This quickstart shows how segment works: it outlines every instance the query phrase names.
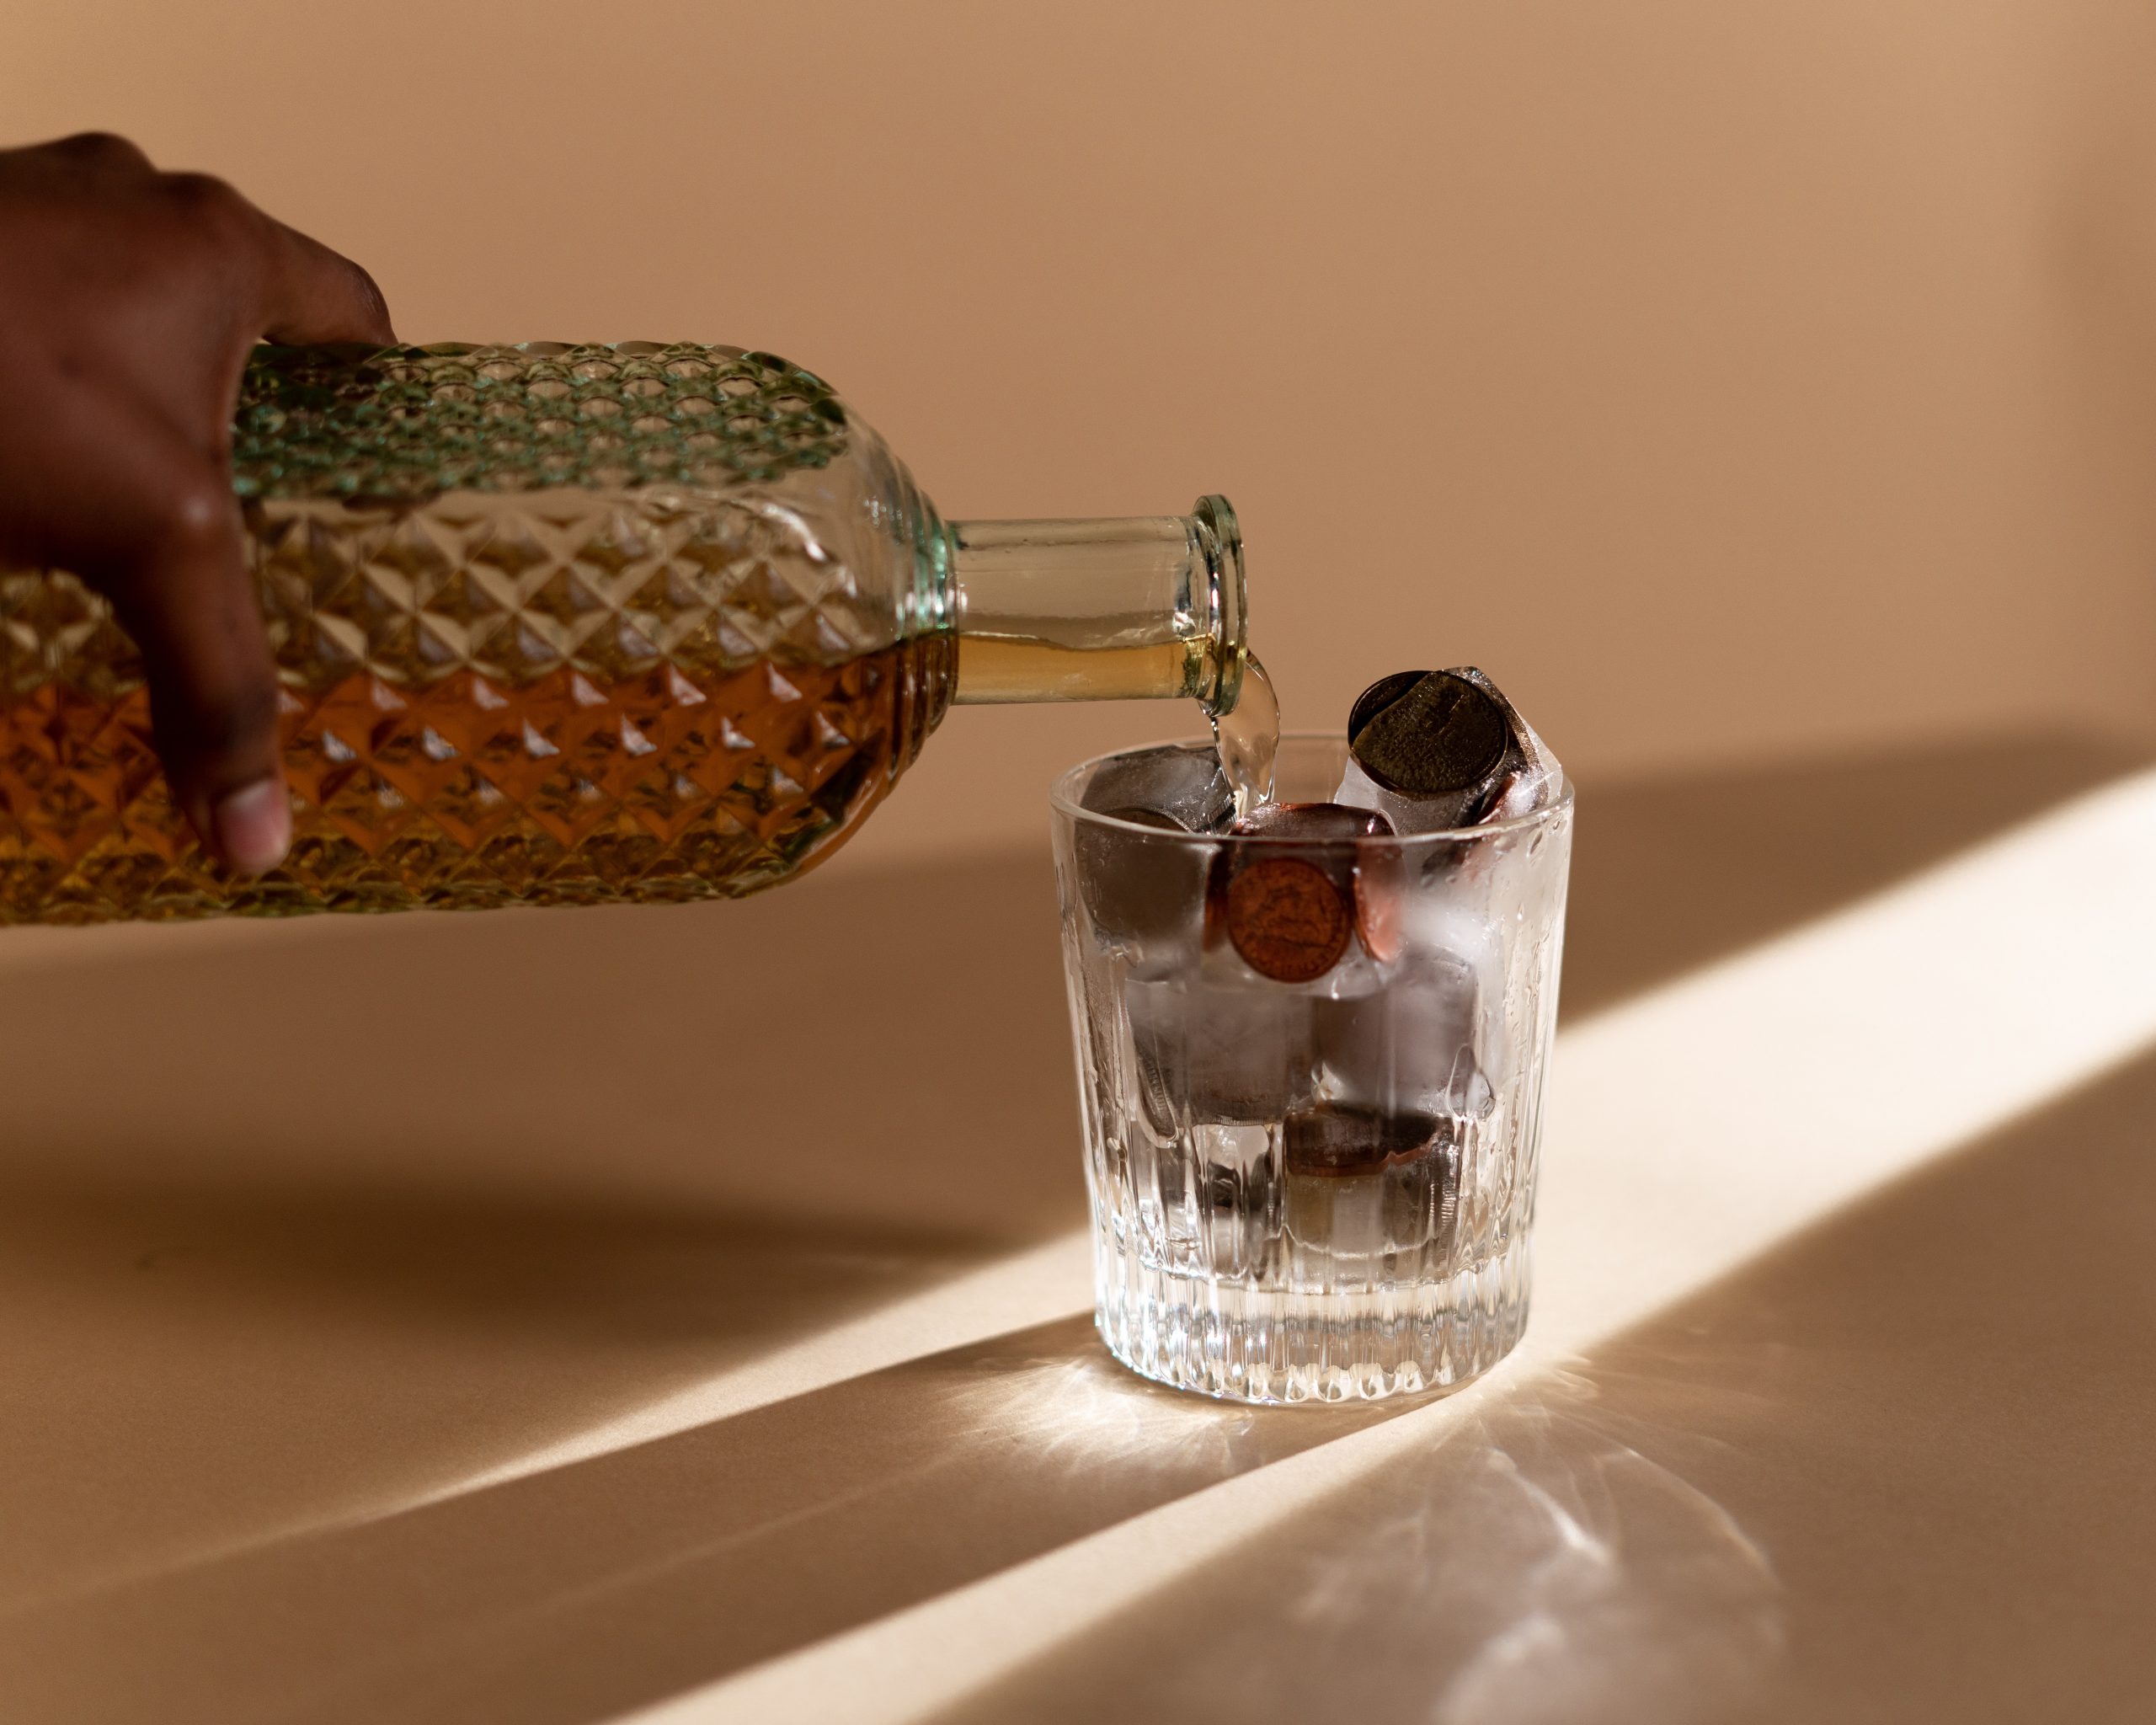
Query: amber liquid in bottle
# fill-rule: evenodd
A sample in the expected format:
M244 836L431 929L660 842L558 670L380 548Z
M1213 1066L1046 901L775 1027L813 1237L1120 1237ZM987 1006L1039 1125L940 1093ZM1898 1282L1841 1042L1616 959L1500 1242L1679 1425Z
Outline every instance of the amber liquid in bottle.
M463 671L415 689L361 671L318 693L284 691L282 729L294 807L294 843L284 865L257 882L235 883L205 859L167 790L152 750L147 699L139 686L113 700L54 683L0 709L0 921L77 921L207 914L689 900L741 895L799 873L860 825L920 747L937 685L947 681L950 643L937 637L884 648L830 666L760 660L739 670L694 673L674 665L611 683L561 668L520 687Z

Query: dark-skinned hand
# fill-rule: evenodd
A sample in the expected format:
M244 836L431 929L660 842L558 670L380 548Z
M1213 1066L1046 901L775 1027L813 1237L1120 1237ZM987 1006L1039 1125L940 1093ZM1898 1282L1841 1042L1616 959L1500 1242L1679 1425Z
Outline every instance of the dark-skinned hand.
M278 754L277 687L230 478L229 429L243 367L256 340L392 342L387 304L363 269L261 211L220 179L158 171L132 143L106 135L88 135L0 152L0 568L66 568L104 594L143 653L157 749L177 800L205 842L229 868L258 873L280 860L290 840L290 811Z

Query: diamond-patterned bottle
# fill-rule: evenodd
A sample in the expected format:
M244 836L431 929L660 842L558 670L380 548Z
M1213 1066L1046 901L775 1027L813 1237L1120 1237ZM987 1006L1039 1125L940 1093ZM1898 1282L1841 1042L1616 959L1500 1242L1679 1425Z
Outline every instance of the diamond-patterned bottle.
M234 474L279 671L296 839L286 863L258 880L233 879L202 854L157 768L138 654L104 601L64 572L0 574L0 923L737 896L799 873L853 831L910 763L951 701L1190 696L1216 713L1232 708L1244 665L1241 548L1225 499L1203 499L1194 515L1098 521L944 523L878 437L814 376L772 355L700 344L259 350L236 416Z

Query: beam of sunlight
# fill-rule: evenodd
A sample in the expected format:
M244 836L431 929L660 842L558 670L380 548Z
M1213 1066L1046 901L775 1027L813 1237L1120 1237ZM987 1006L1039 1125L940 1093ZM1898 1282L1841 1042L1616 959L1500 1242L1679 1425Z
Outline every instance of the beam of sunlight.
M634 1715L646 1725L780 1718L862 1725L919 1719L970 1695L1387 1463L1447 1440L1478 1407L1723 1274L1871 1189L2102 1074L2156 1040L2156 772L2086 797L1875 897L1603 1014L1560 1037L1547 1114L1534 1321L1518 1355L1490 1380L1377 1425L1207 1488L993 1575ZM972 1295L999 1310L990 1272Z
M1091 1300L1091 1242L1084 1232L1072 1232L975 1268L573 1434L440 1482L387 1495L359 1510L288 1519L267 1532L190 1551L179 1561L133 1568L100 1578L88 1591L221 1561L275 1543L382 1520L505 1482L713 1423L859 1376L1087 1311Z
M399 1503L398 1511L684 1432L873 1372L1088 1310L1091 1299L1090 1242L1084 1233L1072 1233L962 1274L574 1434L456 1481L424 1498Z

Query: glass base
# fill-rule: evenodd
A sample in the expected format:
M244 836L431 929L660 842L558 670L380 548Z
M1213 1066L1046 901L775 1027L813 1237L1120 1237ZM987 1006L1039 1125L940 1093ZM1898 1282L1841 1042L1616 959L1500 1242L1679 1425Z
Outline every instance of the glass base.
M1433 1392L1465 1384L1505 1357L1524 1332L1529 1302L1532 1257L1527 1238L1517 1238L1504 1252L1447 1279L1351 1293L1317 1293L1257 1288L1145 1265L1131 1243L1105 1226L1096 1234L1097 1326L1113 1354L1132 1370L1164 1384L1229 1400L1268 1405L1331 1403Z

